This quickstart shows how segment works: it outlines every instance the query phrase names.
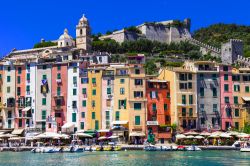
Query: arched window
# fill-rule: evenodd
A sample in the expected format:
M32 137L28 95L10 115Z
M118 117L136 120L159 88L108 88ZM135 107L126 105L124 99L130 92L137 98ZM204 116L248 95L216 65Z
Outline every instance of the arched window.
M80 29L80 35L82 35L82 29Z

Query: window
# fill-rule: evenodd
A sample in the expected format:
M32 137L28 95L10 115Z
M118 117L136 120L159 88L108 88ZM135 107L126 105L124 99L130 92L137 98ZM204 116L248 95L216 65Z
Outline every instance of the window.
M228 74L224 74L224 81L227 81L228 79Z
M180 83L179 86L180 89L187 89L187 83Z
M57 69L58 71L61 70L61 65L57 65Z
M21 77L19 75L17 78L17 83L20 84L21 82Z
M73 67L73 73L77 73L77 67Z
M192 82L188 82L188 88L191 89L192 89Z
M86 100L82 100L82 107L86 107Z
M76 122L76 113L72 113L72 122Z
M188 79L191 80L192 80L192 74L188 74Z
M61 94L61 87L57 87L57 96L60 96Z
M95 120L95 130L99 130L99 121L97 120Z
M229 85L228 84L224 84L224 91L227 92L229 91Z
M240 92L240 85L234 85L234 92Z
M217 74L212 74L212 80L217 80Z
M143 96L143 91L134 91L134 98L142 98Z
M92 95L95 96L96 94L96 89L93 89L92 91Z
M213 90L213 97L217 97L217 89L215 88L211 89Z
M26 77L28 78L26 78L28 82L29 80L30 82L30 73L27 73Z
M72 101L72 108L77 108L77 101Z
M92 84L96 84L96 78L92 78Z
M223 71L228 71L228 66L223 66Z
M21 94L21 87L17 87L17 96L20 96Z
M237 129L238 131L239 127L239 122L235 122L235 129Z
M118 104L119 102L119 109L126 109L126 100L119 100Z
M141 103L134 103L134 110L141 110Z
M7 76L7 82L10 82L11 81L11 77L9 76Z
M135 69L135 74L140 74L140 69Z
M229 103L229 97L224 97L225 103Z
M107 88L107 94L111 94L111 88Z
M84 118L85 118L85 112L81 112L81 117Z
M235 109L235 117L239 117L239 109Z
M107 99L106 101L106 105L107 107L111 107L111 99Z
M95 119L95 112L92 112L92 119Z
M217 112L218 111L217 106L217 104L213 104L213 112Z
M186 116L186 108L182 108L182 116Z
M120 79L120 84L124 84L125 83L125 79Z
M82 88L82 94L86 94L86 88Z
M238 96L234 96L234 104L238 104Z
M73 89L73 95L77 95L77 89Z
M135 125L140 125L140 116L135 116Z
M120 88L120 93L122 96L125 92L125 89L124 88Z
M249 93L249 86L245 86L245 92L248 93Z
M93 99L91 104L93 108L94 106L95 108L95 101Z
M187 79L187 74L180 73L179 76L179 80L184 81L188 80Z
M166 104L164 104L164 111L167 111L168 109L168 105Z
M88 78L81 78L81 84L87 84L88 82Z
M42 98L42 105L46 105L46 98Z
M108 111L105 112L106 118L106 120L109 120L110 118L110 112Z
M28 92L29 94L30 90L30 86L28 84L26 87L26 92Z
M46 70L47 66L45 65L42 66L43 70Z
M8 85L7 89L7 93L10 93L10 87Z
M167 98L170 98L170 93L168 91L167 96Z
M193 108L189 108L189 116L193 116Z
M43 80L46 80L47 78L46 74L45 76L44 74L42 77Z
M22 119L19 119L19 127L22 127Z
M156 91L151 91L150 94L150 98L153 99L158 98L158 92Z
M22 68L20 67L18 67L18 74L21 74L22 72Z
M157 108L156 103L153 103L152 105L152 109L153 111L157 111Z
M189 104L193 104L193 95L189 95Z
M116 111L115 116L115 120L118 121L119 121L120 117L120 112L118 111Z
M204 88L202 87L200 87L200 97L204 97Z
M77 85L77 77L75 75L73 78L73 84L76 85Z
M46 118L46 110L42 110L42 120L45 120Z
M143 85L143 83L142 79L135 79L134 81L134 85Z
M182 95L182 104L186 104L186 95Z
M7 68L8 72L12 71L11 70L11 67L9 65Z
M240 75L232 75L232 80L235 81L240 81Z
M57 75L57 79L61 79L61 74L59 72Z
M84 129L84 122L80 122L80 128L83 129Z

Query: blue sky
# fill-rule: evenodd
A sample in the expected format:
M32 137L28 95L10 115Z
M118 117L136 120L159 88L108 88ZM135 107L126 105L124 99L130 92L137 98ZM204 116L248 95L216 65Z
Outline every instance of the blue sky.
M40 1L28 0L2 0L0 3L0 56L4 55L11 51L13 48L20 49L30 48L42 38L46 40L53 40L58 38L65 28L68 28L69 32L72 36L75 36L75 27L80 17L84 14L89 19L93 33L102 32L104 33L108 30L120 29L126 26L135 25L148 21L159 21L171 19L178 19L191 18L192 22L192 30L207 26L212 24L221 22L226 23L233 23L250 25L250 15L249 11L250 1L246 0L239 0L235 1L231 0L155 0L125 0L121 1L117 0L71 0L67 1L63 0L44 0Z

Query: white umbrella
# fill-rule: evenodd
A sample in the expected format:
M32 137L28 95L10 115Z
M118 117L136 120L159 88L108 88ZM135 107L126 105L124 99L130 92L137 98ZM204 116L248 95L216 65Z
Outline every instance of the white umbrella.
M103 137L99 137L98 140L107 140L108 138L109 137L101 136Z
M187 137L186 136L182 134L180 134L176 135L177 140L178 139L182 139Z
M21 140L26 138L24 137L12 137L8 139L10 141Z
M200 136L196 136L193 138L200 139L204 139L204 137L199 135Z
M60 134L51 132L46 132L41 134L40 134L34 137L37 139L48 138L60 137Z
M198 135L203 136L210 136L212 134L207 132L203 132Z
M217 138L221 137L217 134L213 134L208 137L210 138Z
M191 132L184 133L184 135L198 135L200 134L194 131L189 131Z
M219 137L226 138L231 138L231 136L227 133L223 133L219 135L221 136Z
M245 133L240 133L236 136L239 138L246 138L250 137L250 135Z
M120 137L118 136L113 136L113 135L108 138L110 139L115 139Z
M4 138L17 137L17 135L9 134L10 133L6 134L0 135L0 138Z
M191 139L195 137L191 135L190 136L189 134L186 138Z
M92 138L92 136L88 134L84 133L75 133L77 134L73 134L79 137Z

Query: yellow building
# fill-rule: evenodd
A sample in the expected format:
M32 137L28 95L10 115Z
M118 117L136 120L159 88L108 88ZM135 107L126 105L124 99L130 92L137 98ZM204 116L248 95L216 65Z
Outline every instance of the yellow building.
M249 68L243 68L235 69L235 67L232 71L232 77L233 85L232 83L233 89L233 94L232 92L233 97L232 110L232 114L233 124L234 128L240 130L244 128L244 124L246 123L250 123L250 72L249 74L250 70Z
M170 83L171 111L171 124L177 124L179 130L183 131L184 130L192 129L196 129L197 125L197 104L196 106L197 100L196 75L194 72L181 68L172 67L170 68L166 68L161 70L159 75L159 79L168 81Z
M142 64L130 64L129 67L129 78L130 76L129 83L129 96L128 100L129 118L129 124L130 140L135 141L142 141L140 140L136 140L134 139L145 137L146 133L145 134L146 126L146 111L147 107L146 92L146 77L144 68Z
M103 68L98 67L96 68L93 67L88 69L88 77L87 96L87 129L92 130L97 130L101 129L102 115L102 74Z

